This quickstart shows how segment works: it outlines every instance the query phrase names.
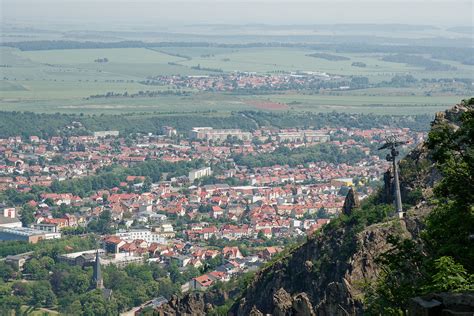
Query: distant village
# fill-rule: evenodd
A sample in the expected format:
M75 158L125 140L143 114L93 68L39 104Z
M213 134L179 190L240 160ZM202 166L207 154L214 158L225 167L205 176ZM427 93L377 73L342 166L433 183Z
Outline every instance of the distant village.
M120 135L118 131L99 131L87 136L68 136L43 139L37 136L0 139L0 192L4 193L13 190L19 194L37 192L38 198L29 200L22 205L0 200L0 241L17 240L32 243L64 238L64 235L86 233L86 228L107 212L111 228L106 234L98 234L98 245L96 249L60 254L60 261L82 267L89 265L114 265L118 267L153 262L166 266L172 264L177 265L179 269L209 267L204 274L191 278L181 286L181 291L206 290L217 282L225 282L245 272L254 271L281 251L286 243L311 234L329 222L341 211L348 189L354 188L362 200L376 188L389 163L374 150L385 136L395 134L414 145L422 141L425 134L407 129L371 129L365 130L353 128L293 129L264 128L253 131L244 131L237 129L214 129L210 127L190 127L188 134L180 134L175 128L164 126L159 134ZM54 186L62 182L94 176L113 166L131 168L148 161L187 162L201 159L203 166L178 175L163 174L161 179L153 181L145 175L127 175L117 186L100 188L81 196L72 192L54 192ZM283 146L289 149L317 146L322 143L335 145L343 151L358 147L366 156L355 164L336 164L318 160L298 166L280 165L253 167L238 165L232 157L272 153ZM31 254L25 253L5 258L19 271ZM31 221L25 221L25 207L32 212Z
M283 90L296 89L313 88L317 86L321 88L336 89L348 89L347 83L349 79L337 75L333 75L323 72L317 72L305 71L307 72L285 73L279 73L263 75L255 73L243 72L236 72L228 74L218 74L210 76L206 75L185 76L175 75L170 76L164 75L149 78L139 83L147 85L166 86L181 89L190 89L200 91L233 91L251 89Z

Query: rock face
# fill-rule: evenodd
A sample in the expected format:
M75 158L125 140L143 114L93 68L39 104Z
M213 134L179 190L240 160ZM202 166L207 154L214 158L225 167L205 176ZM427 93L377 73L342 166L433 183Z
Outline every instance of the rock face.
M409 238L417 238L420 222L418 217L409 216L403 219L370 226L351 238L353 232L350 227L338 228L331 232L311 239L293 252L290 256L259 272L254 281L248 288L243 298L234 305L231 311L231 315L248 315L252 312L258 311L264 314L281 315L320 315L324 316L341 315L363 315L362 290L362 284L366 281L374 280L379 272L379 268L374 261L375 257L389 248L386 240L389 235L401 234Z
M187 295L182 298L178 298L177 296L173 296L168 303L162 306L158 313L160 315L166 316L177 315L203 315L206 311L206 305L204 295L203 293L192 293L191 295Z
M441 293L431 294L424 297L417 297L412 299L409 308L409 315L457 315L472 316L474 312L474 293Z
M347 215L351 214L353 209L359 207L360 203L358 195L356 191L354 191L352 187L351 187L345 199L343 207L343 213Z

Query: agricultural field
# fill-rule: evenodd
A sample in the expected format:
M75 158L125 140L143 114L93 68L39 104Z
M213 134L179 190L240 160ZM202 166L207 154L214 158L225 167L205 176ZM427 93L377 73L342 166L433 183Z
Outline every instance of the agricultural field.
M174 86L150 86L139 83L150 77L162 75L210 75L235 71L265 74L302 71L321 72L343 76L365 76L372 83L388 82L393 76L410 74L416 78L473 78L474 67L451 61L440 62L457 67L456 71L428 71L421 67L382 60L383 54L352 54L332 52L328 54L344 57L341 61L309 56L314 50L299 48L244 48L196 47L80 49L25 51L9 47L0 47L0 110L13 110L43 112L85 113L168 112L202 112L209 111L226 112L251 109L278 111L294 110L319 112L340 111L359 113L371 112L392 114L417 113L430 113L440 110L469 95L440 91L433 93L420 89L405 88L393 89L364 89L326 94L293 92L265 95L244 95L191 91L186 95L161 95L150 97L89 99L90 96L105 94L109 92L134 94L140 91L156 91L173 90ZM365 63L365 67L352 66L354 62Z
M371 113L395 115L408 114L419 114L432 113L446 109L446 104L455 104L459 98L450 96L444 97L406 96L402 98L391 96L364 96L342 95L313 95L291 94L280 94L276 95L259 96L258 98L267 102L286 105L286 110L299 111L322 112L329 112L336 111L354 113Z

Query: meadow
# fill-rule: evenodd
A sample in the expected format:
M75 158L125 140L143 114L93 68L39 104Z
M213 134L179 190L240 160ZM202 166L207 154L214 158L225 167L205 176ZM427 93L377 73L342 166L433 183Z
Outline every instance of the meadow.
M221 93L192 92L191 96L166 96L131 98L88 99L90 95L104 94L108 92L135 93L139 91L172 89L174 87L145 86L138 82L148 77L160 75L213 75L211 68L221 69L225 72L242 71L261 73L300 71L316 71L345 76L365 76L373 83L388 81L395 75L410 74L417 78L473 78L474 67L451 61L441 61L456 67L456 71L436 72L405 64L381 61L382 54L342 54L335 52L329 52L349 59L336 61L307 56L315 51L301 48L245 48L189 47L86 49L23 51L8 47L0 47L0 110L20 110L40 112L89 113L166 112L216 111L225 112L263 108L255 105L260 100L283 104L270 110L290 110L321 112L338 111L361 113L399 114L412 113L432 113L452 104L465 96L449 93L428 94L421 90L405 88L397 89L372 89L348 91L334 94L313 94L291 93L252 96ZM354 67L353 62L365 63L366 67ZM105 63L95 61L104 58L109 60ZM199 65L201 69L191 68Z

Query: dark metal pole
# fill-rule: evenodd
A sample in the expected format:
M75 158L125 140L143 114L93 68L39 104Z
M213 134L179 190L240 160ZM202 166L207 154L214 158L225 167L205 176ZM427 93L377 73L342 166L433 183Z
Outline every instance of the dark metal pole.
M398 154L395 148L393 147L391 151L393 166L394 174L395 198L395 202L396 210L399 216L399 217L403 217L403 213L401 196L399 180L398 169L396 158L397 154Z
M398 141L396 136L390 136L386 138L386 143L379 148L379 150L386 149L390 149L390 153L386 157L387 161L392 162L392 165L394 177L394 193L393 191L394 196L396 211L399 218L401 218L404 216L401 197L399 177L398 170L397 160L396 158L399 154L396 148L400 145L404 144L407 142Z

